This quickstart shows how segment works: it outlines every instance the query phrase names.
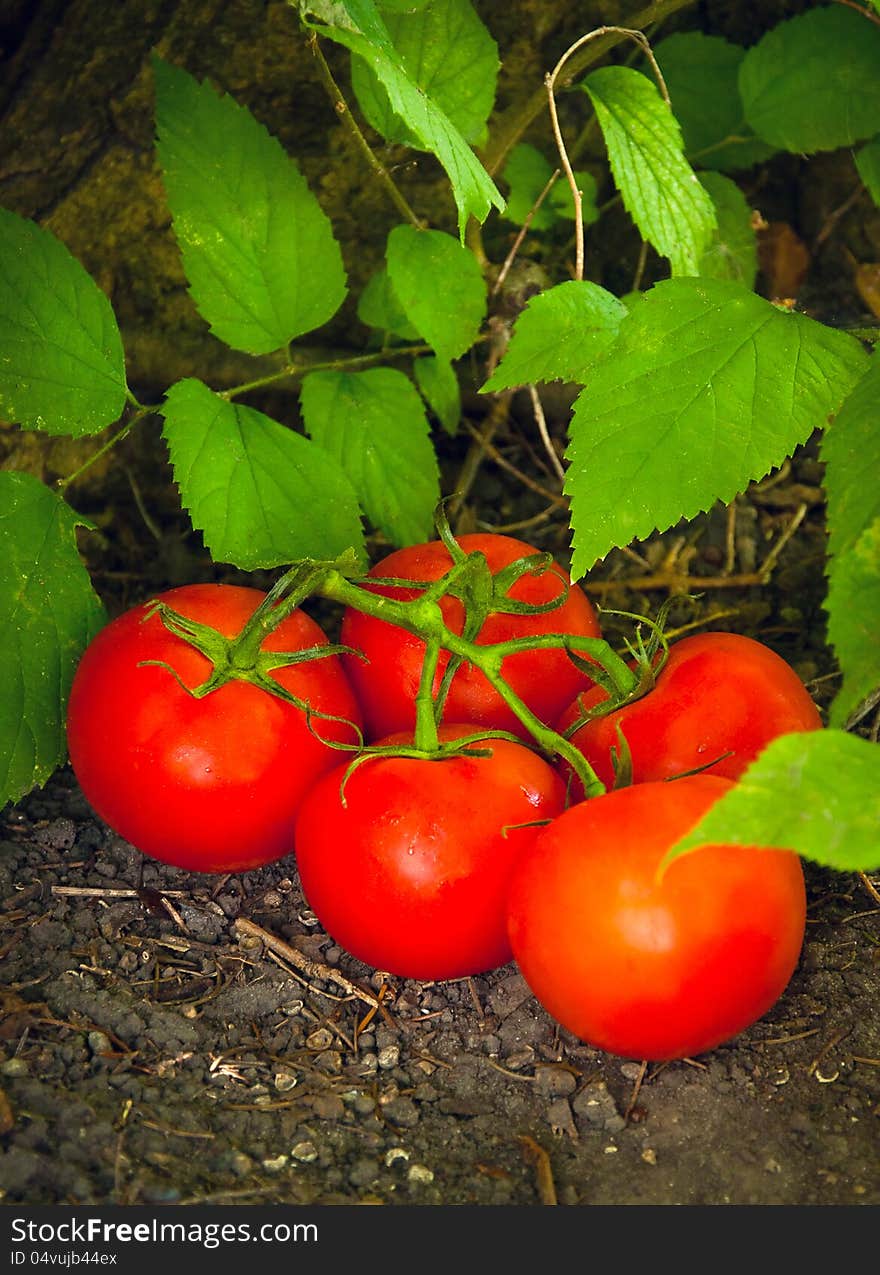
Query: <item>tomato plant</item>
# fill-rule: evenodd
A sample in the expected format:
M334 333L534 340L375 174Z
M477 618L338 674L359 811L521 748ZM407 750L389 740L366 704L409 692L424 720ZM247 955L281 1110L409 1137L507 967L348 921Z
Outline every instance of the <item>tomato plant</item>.
M768 742L784 733L820 729L823 723L817 707L794 670L769 647L747 636L725 632L709 632L675 641L653 687L639 698L571 730L580 717L608 698L598 686L578 695L558 720L557 729L568 736L608 789L615 783L612 750L620 750L618 727L623 733L631 758L633 783L667 779L706 766L713 775L735 780Z
M87 648L75 674L69 702L67 730L71 763L84 794L98 815L145 854L179 867L212 873L254 868L292 852L294 820L303 797L317 776L338 763L341 753L324 740L358 743L359 709L336 654L275 668L271 674L279 685L316 711L308 722L305 710L237 676L200 697L191 694L211 673L211 663L201 651L169 629L147 603L129 610L102 629ZM205 584L170 589L156 599L192 621L211 626L224 638L236 637L265 596L260 590L236 586ZM328 639L316 622L296 609L262 643L263 652L295 652L328 646Z
M551 766L522 744L493 738L473 745L483 756L466 751L436 759L420 756L380 754L366 758L347 775L344 764L319 780L303 802L296 828L296 857L305 897L327 931L350 953L371 966L406 978L444 979L474 975L506 963L512 957L506 930L505 892L515 861L537 834L533 823L559 814L564 806L564 785ZM464 724L440 727L441 742L459 740L475 731ZM399 734L382 741L382 746L404 748L410 736Z
M624 788L575 805L540 831L513 871L509 895L509 935L514 957L536 997L563 1026L588 1043L616 1055L653 1060L684 1058L712 1049L760 1019L782 995L799 959L805 927L805 888L800 859L790 851L719 845L705 847L673 860L661 875L657 871L666 852L732 784L729 780L701 774L672 782L651 782Z
M363 652L368 663L346 656L346 669L362 705L368 737L375 738L392 732L412 729L425 649L424 640L400 628L350 607L344 612L341 634L344 643ZM481 645L550 633L570 633L588 637L600 637L599 623L592 603L555 561L545 572L520 574L505 596L529 607L542 607L558 597L559 605L548 610L525 612L489 611L474 640ZM513 691L544 721L552 721L577 692L592 684L562 650L534 650L506 655L500 672ZM464 662L453 675L442 711L446 721L471 723L528 737L521 723L480 670ZM452 556L442 539L397 549L374 566L367 577L427 583L437 581L454 566ZM537 554L537 549L515 538L495 533L471 533L457 538L464 553L483 553L494 576L521 558ZM445 623L454 633L462 633L466 610L461 600L448 594L439 600ZM416 598L421 590L404 585L368 585L376 592L398 599ZM449 661L449 652L442 652L434 681L434 695L438 692Z

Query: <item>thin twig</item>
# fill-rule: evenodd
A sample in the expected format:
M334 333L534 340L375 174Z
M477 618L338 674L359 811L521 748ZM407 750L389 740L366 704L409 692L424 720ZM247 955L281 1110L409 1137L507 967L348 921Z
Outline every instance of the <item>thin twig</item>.
M521 1135L518 1139L522 1146L527 1157L535 1164L539 1200L542 1205L557 1205L558 1202L550 1159L547 1151L528 1135Z
M497 278L489 294L494 297L498 293L510 269L534 217L560 175L561 170L557 168L550 177L529 211L500 270Z
M539 433L546 452L561 484L564 480L565 472L551 439L542 405L535 386L531 384L527 387L530 396Z
M380 1007L376 997L360 988L331 966L311 960L289 944L248 919L238 918L231 927L236 935L258 939L271 951L298 969L309 978L333 982L349 994L372 1006Z
M417 216L387 170L374 153L353 117L349 108L332 74L318 42L317 35L313 32L309 38L309 43L316 60L322 82L330 97L335 111L348 130L365 160L381 182L398 211L417 229L423 229L426 223Z
M875 15L853 0L835 0L835 2L841 4L854 10L869 21L880 26L880 16Z
M670 98L665 81L647 38L643 32L635 29L613 26L604 26L595 29L575 41L563 54L552 71L545 76L545 86L548 98L552 129L560 157L574 199L576 248L575 279L579 281L583 280L584 256L584 231L582 211L582 195L563 138L556 108L555 94L556 84L560 74L573 55L585 45L601 37L615 35L634 40L641 48L650 64L665 102L670 105Z

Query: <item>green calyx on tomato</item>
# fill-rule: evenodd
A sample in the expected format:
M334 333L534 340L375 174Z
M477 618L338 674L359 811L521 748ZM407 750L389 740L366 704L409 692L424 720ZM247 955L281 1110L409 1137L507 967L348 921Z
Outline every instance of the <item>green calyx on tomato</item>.
M167 602L157 599L147 605L144 621L156 615L168 631L198 651L211 665L210 674L196 686L186 686L175 668L167 662L159 660L142 661L166 669L189 695L199 700L232 681L246 682L303 710L309 719L313 717L341 720L318 709L296 695L272 675L279 669L344 654L357 655L352 649L338 644L321 643L297 651L274 651L254 646L251 636L254 630L253 616L245 625L241 632L230 638L223 635L217 629L186 616L173 609ZM346 721L357 733L358 743L339 747L359 747L363 739L358 725ZM259 618L262 614L262 606L253 614ZM264 634L264 625L258 631Z

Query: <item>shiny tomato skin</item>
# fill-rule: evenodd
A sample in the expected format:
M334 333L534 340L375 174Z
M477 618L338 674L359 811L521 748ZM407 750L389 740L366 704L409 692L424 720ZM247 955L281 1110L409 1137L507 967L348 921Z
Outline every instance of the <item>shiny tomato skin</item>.
M712 1050L761 1018L782 995L797 965L804 937L806 902L801 860L792 851L708 845L671 862L658 882L655 874L664 854L732 784L729 780L702 775L669 782L652 782L628 787L577 804L542 830L518 862L509 888L508 923L513 956L534 995L557 1021L582 1040L609 1053L633 1059L659 1061L691 1057Z
M653 688L638 700L578 728L570 738L608 789L614 784L611 748L619 749L616 727L621 726L632 757L632 781L638 783L672 778L705 766L712 775L736 780L769 741L784 733L822 729L820 712L794 670L768 646L747 636L720 631L681 638L670 646L668 659ZM579 703L588 709L606 698L604 690L594 686L571 702L556 724L557 730L564 734L578 715ZM583 797L581 787L575 782L573 796Z
M413 730L416 699L425 647L422 640L388 623L347 608L342 620L341 641L365 654L370 663L346 656L346 668L363 708L368 739L403 730ZM558 607L537 616L489 614L476 640L483 645L529 635L566 632L589 637L600 637L599 623L591 601L556 562L542 575L524 576L509 590L512 598L534 604L550 601L570 585L567 599ZM505 659L501 672L514 690L545 723L551 724L573 697L592 683L562 651L546 650L516 654ZM472 722L491 729L504 729L528 741L532 738L480 671L466 664L456 673L445 705L444 720L451 722ZM397 550L372 567L369 576L433 582L452 567L451 555L440 539ZM483 551L493 574L519 558L539 551L516 538L494 533L475 533L458 536L458 542L466 552ZM458 599L446 597L440 602L446 624L460 634L464 609ZM371 586L377 592L406 601L419 595L419 589ZM442 653L433 691L437 690L449 656Z
M552 818L564 809L564 785L551 766L522 744L493 739L478 746L491 749L492 757L455 757L436 761L384 755L362 763L351 773L340 798L344 765L319 780L303 803L296 827L296 859L306 900L334 940L362 962L401 977L440 980L479 974L509 962L511 954L506 931L506 889L516 858L532 842L537 829L520 825ZM472 726L442 726L443 739L473 732ZM401 733L381 742L400 742L410 737Z
M101 630L85 652L75 674L68 706L67 736L72 767L86 799L103 820L146 855L181 868L212 873L248 870L292 853L295 816L308 787L345 754L318 739L308 727L304 711L252 685L236 680L198 700L187 693L168 669L141 663L160 660L171 666L186 686L197 687L211 672L208 659L168 630L157 615L145 620L148 603L125 612ZM230 637L237 634L265 595L256 589L220 584L195 584L168 590L158 597L175 610ZM273 672L279 683L320 710L360 724L360 711L337 656L329 656ZM307 614L297 610L266 639L262 649L291 651L327 643L326 635ZM312 727L326 738L356 743L351 726L315 718Z

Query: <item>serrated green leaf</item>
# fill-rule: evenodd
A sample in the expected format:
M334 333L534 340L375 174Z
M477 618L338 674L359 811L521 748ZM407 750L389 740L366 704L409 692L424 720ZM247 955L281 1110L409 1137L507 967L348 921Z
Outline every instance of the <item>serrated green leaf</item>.
M700 175L700 181L711 197L716 209L718 224L711 241L700 260L699 273L701 277L733 280L753 289L758 269L757 242L750 209L740 188L729 178L720 173L708 172Z
M832 725L844 725L852 714L880 688L880 560L880 518L877 518L844 554L832 562L829 572L829 587L824 606L829 615L828 634L843 675L842 684L831 706L829 720Z
M468 0L437 0L416 10L385 11L385 21L392 45L410 80L440 108L466 141L476 144L484 139L487 121L493 106L499 61L497 45ZM352 88L368 123L388 141L418 147L420 142L392 107L388 95L376 72L361 57L352 56Z
M621 324L617 338L592 367L588 385L578 396L570 429L566 489L571 499L575 575L580 576L613 547L622 547L732 497L776 466L836 411L865 370L869 357L855 339L799 314L785 312L735 283L717 280L680 279L661 282L643 296Z
M821 866L845 872L868 872L880 868L880 748L877 744L836 729L783 734L768 745L732 787L668 853L668 860L707 844L727 844L792 850Z
M0 472L0 534L4 548L0 561L0 661L4 670L0 685L0 807L16 801L47 780L67 758L65 718L70 685L83 650L108 619L77 550L76 527L87 524L57 495L29 473Z
M869 142L858 151L855 157L855 164L860 177L870 193L875 204L880 205L880 136Z
M518 225L523 225L555 170L543 154L529 143L520 143L512 149L502 172L502 177L509 189L504 217ZM574 219L574 201L568 181L561 176L554 184L546 198L533 214L529 225L532 230L547 229L562 219ZM574 174L582 195L582 216L585 226L598 220L599 213L596 201L597 189L595 180L589 172L577 170Z
M739 69L746 50L720 37L694 31L674 34L656 44L654 53L666 82L675 116L681 127L686 154L691 162L705 168L728 171L747 169L767 158L776 151L774 147L757 138L746 122L738 84Z
M877 554L880 530L880 486L865 478L880 473L880 363L874 354L865 373L823 434L820 453L825 466L826 515L829 534L828 595L824 604L829 616L828 635L844 678L829 712L832 725L841 725L866 696L880 684L880 561Z
M158 152L173 222L193 300L215 336L234 348L254 354L270 353L326 323L336 312L347 293L340 249L334 238L331 225L292 158L246 108L156 56L154 60L157 100Z
M363 32L312 23L312 29L362 58L374 71L387 93L392 110L406 123L420 147L436 156L449 177L458 213L459 238L463 242L468 218L472 215L482 224L493 206L503 211L504 201L491 178L459 131L441 108L425 95L408 74L390 43L368 38Z
M107 297L66 247L50 232L8 210L0 209L0 419L55 435L82 436L97 433L120 417L127 395L122 344L116 320Z
M395 293L408 319L441 358L451 361L464 353L476 341L486 310L486 286L475 256L450 236L440 231L420 230L403 223L393 228L388 237L386 253L388 275Z
M680 126L652 80L631 68L609 65L589 74L581 84L591 99L605 140L610 167L624 205L642 234L662 256L668 257L673 275L696 275L699 261L716 225L714 206L683 154Z
M747 121L760 137L776 146L792 152L808 154L849 145L880 132L880 27L841 5L822 6L779 23L748 51L740 68L739 85Z
M496 370L481 388L481 392L494 392L524 385L560 380L582 384L586 383L592 363L614 339L627 311L622 302L597 284L587 281L567 281L532 297L516 320L510 343Z
M388 276L387 270L383 267L378 270L371 276L358 301L357 312L358 317L366 326L375 328L384 333L409 340L417 340L420 334L408 320L398 299Z
M455 436L461 416L461 397L458 379L451 364L434 356L424 356L415 360L413 366L416 382L429 407L447 433Z
M301 407L307 431L315 443L329 454L347 475L367 516L396 546L417 543L431 537L433 513L439 500L439 473L423 405L416 389L404 374L388 367L353 373L330 371L314 372L304 377L301 394Z
M216 562L231 563L247 571L284 565L303 558L331 559L351 548L363 556L364 542L356 495L338 464L314 443L252 408L228 402L194 377L172 385L162 406L163 430L181 499Z

